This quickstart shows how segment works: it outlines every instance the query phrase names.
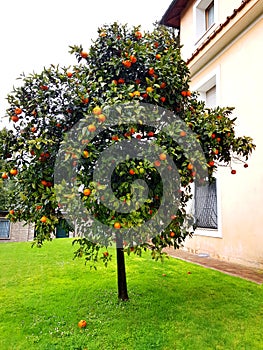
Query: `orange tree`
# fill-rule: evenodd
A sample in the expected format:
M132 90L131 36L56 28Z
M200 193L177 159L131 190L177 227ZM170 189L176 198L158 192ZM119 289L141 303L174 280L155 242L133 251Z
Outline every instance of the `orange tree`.
M181 58L177 38L172 31L157 25L152 32L141 33L140 27L129 28L115 23L98 29L98 37L86 52L81 45L71 47L71 53L75 54L78 62L75 66L68 68L51 65L39 74L21 75L21 85L8 95L9 106L7 113L13 126L12 130L2 134L1 157L6 161L2 175L3 179L12 178L14 182L9 218L13 221L22 221L35 224L36 232L35 243L40 247L44 240L50 240L58 221L68 222L80 236L73 242L79 244L75 256L83 256L92 265L100 259L106 264L111 257L106 248L115 242L117 249L118 281L119 299L128 300L125 270L124 252L140 254L143 249L150 248L154 259L162 257L162 249L168 246L178 248L187 236L193 234L194 224L185 207L192 195L190 184L195 181L203 184L207 179L212 182L213 174L219 163L231 166L233 157L247 158L254 148L251 137L236 137L230 108L206 109L203 102L198 101L197 94L189 91L189 70ZM101 161L99 155L108 150Z

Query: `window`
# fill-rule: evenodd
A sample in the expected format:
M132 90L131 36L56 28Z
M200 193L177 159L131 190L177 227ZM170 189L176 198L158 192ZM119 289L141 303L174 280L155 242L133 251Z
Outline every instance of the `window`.
M214 23L214 1L212 1L210 5L205 9L205 29L208 30Z
M218 229L217 206L217 188L216 181L212 182L212 183L199 186L195 185L194 206L194 213L195 223L196 227L200 228L209 229Z
M210 28L215 24L217 15L217 4L218 0L210 1L212 0L198 0L194 6L194 21L195 25L196 39L197 43Z
M221 238L222 237L220 213L221 215L220 204L220 179L219 170L218 170L215 181L210 184L200 185L195 184L194 189L194 197L191 210L194 216L196 228L197 228L195 232L198 235ZM193 90L199 91L199 99L205 102L206 107L211 108L215 107L220 103L217 92L218 88L220 85L220 67L218 67L200 81L197 86L193 86Z
M0 239L8 239L10 234L10 221L6 219L0 218Z

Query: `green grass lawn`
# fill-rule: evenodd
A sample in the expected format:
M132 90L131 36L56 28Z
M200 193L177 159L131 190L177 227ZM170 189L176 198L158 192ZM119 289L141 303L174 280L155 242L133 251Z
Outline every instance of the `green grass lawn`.
M131 256L126 258L128 287L130 300L126 302L118 302L117 297L116 269L115 256L107 268L100 264L97 271L88 268L82 259L72 260L74 248L70 239L59 239L47 243L41 248L30 248L31 243L0 243L0 282L0 350L53 350L83 349L94 350L112 349L117 350L142 350L157 349L166 350L243 349L248 350L263 349L262 331L263 327L263 287L259 285L195 265L171 258L163 263L153 261L149 254L145 253L142 258ZM77 325L80 319L85 319L88 326L84 329L79 329Z

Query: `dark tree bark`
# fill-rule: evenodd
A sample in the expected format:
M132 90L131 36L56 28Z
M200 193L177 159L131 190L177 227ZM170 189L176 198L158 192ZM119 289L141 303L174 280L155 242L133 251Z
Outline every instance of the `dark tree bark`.
M129 299L128 295L127 286L126 275L125 264L125 260L123 246L123 239L120 234L116 234L116 239L117 249L116 247L117 253L117 270L118 290L118 298L123 301L127 301Z

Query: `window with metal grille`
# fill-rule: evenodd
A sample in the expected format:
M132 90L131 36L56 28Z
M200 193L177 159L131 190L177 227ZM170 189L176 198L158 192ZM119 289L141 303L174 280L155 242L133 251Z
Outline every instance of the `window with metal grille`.
M5 219L0 219L0 239L7 239L9 238L10 230L10 221Z
M195 221L196 227L200 228L209 229L218 229L217 204L217 198L216 179L214 182L205 185L195 186L195 192L194 211Z

